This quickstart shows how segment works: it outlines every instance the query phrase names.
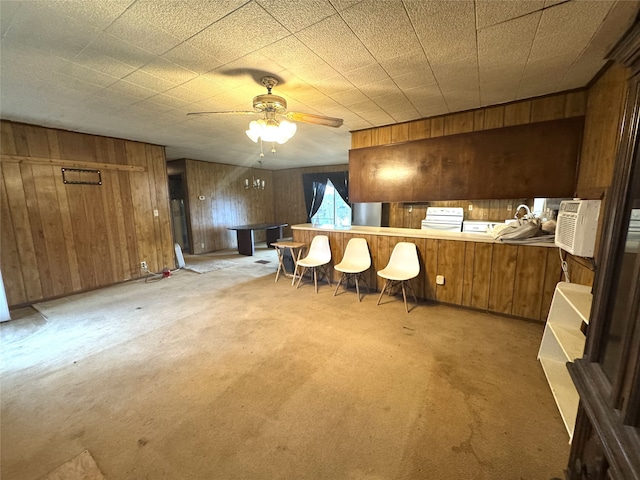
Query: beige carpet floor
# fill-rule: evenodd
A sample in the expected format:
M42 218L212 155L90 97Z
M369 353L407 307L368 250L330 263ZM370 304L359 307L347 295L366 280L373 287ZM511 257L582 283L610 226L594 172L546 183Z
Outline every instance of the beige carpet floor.
M37 480L87 449L108 479L258 479L407 479L541 480L561 476L568 457L568 437L536 356L544 325L516 319L441 305L420 304L406 315L400 296L376 307L376 293L366 294L359 304L352 289L333 296L333 288L321 283L317 295L309 282L296 290L285 277L275 283L276 253L263 247L251 258L228 252L220 258L238 265L201 274L182 269L167 279L146 283L141 280L38 304L38 312L0 325L2 343L0 476L4 480Z

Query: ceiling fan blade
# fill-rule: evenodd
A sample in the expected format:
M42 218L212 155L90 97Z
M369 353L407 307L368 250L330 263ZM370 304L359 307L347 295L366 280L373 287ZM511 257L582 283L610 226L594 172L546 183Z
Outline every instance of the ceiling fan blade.
M292 121L309 123L332 127L336 128L341 126L343 123L343 119L330 117L319 115L304 113L293 112L289 112L284 115L287 119Z
M212 111L208 112L190 112L186 115L201 116L213 114L242 114L244 115L257 114L261 112L253 111Z

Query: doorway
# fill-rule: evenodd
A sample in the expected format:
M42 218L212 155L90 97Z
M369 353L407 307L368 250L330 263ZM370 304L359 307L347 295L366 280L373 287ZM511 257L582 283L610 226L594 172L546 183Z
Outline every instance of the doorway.
M174 242L179 244L182 252L191 253L189 246L189 234L187 226L187 208L183 174L173 174L168 176L169 180L169 191L172 225L172 230Z

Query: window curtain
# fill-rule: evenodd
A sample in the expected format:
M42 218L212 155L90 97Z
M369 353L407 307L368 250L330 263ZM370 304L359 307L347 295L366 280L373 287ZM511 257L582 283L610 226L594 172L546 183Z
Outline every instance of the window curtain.
M317 211L321 205L328 180L331 180L336 190L345 202L348 203L348 171L338 171L340 172L316 173L303 174L303 188L304 192L307 216L307 223L311 223L311 218Z

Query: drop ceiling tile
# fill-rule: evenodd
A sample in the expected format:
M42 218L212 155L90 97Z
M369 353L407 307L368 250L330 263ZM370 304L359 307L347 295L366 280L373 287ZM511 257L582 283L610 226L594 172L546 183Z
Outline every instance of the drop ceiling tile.
M208 92L202 92L192 89L187 88L183 85L175 87L164 92L162 94L171 97L184 102L190 103L199 102L211 96Z
M380 82L389 79L389 77L383 68L377 64L373 64L343 73L343 76L355 86L359 88L369 84Z
M251 2L236 10L188 40L190 44L204 51L208 52L223 63L228 63L274 42L290 34L290 33L262 8L258 4Z
M411 111L395 113L392 115L396 123L405 122L418 119L422 117L421 116L416 110L411 110Z
M525 66L533 43L539 21L541 17L541 11L526 16L486 28L478 32L478 62L481 79L486 70L494 69L500 67L507 69L514 69L521 73Z
M92 68L92 65L102 66L107 74L111 70L108 66L108 62L113 62L113 70L118 71L122 70L121 64L132 67L136 69L152 61L157 56L148 51L130 44L118 38L106 33L101 33L73 59L86 64ZM101 67L94 69L102 71Z
M212 55L186 42L180 44L163 54L161 58L165 59L192 71L201 74L206 73L219 67L224 64Z
M524 16L533 12L540 11L544 6L544 0L522 0L518 1L508 0L478 0L476 3L476 10L477 26L478 30Z
M202 15L201 11L190 8L189 2L182 2L162 0L155 0L151 1L137 1L128 9L126 15L132 15L141 20L150 24L166 33L171 35L181 41L185 40L212 24L214 20L207 16Z
M404 54L422 52L422 48L401 1L397 0L386 0L382 2L375 0L366 0L344 11L341 16L346 23L377 61L393 58Z
M311 85L296 77L292 77L281 86L277 85L273 90L274 93L285 96L288 99L299 102L306 103L315 99L322 98L327 98L324 94Z
M389 114L381 113L383 114L367 117L367 120L372 124L370 125L378 127L390 125L396 122L394 120Z
M442 93L437 85L433 86L423 86L404 90L403 92L412 103L419 102L426 98L442 97Z
M560 90L565 90L577 88L587 85L590 81L600 70L605 65L606 60L587 58L588 59L582 58L577 59L566 72L562 79L559 83L557 87Z
M314 82L312 82L317 89L326 95L331 96L345 92L353 89L354 85L341 75L339 74L335 76ZM308 80L305 78L306 82Z
M564 76L571 64L576 60L576 56L572 54L568 55L562 55L554 57L549 57L543 60L529 61L527 64L523 74L523 80L532 78L535 79L540 79L546 77L552 77L552 78ZM533 80L537 83L541 82L538 80Z
M524 84L519 87L517 98L518 100L523 99L531 98L548 94L549 92L553 92L557 90L550 90L549 87L550 81L546 81L540 84L530 83Z
M498 67L482 71L480 75L480 86L485 86L500 82L507 84L514 83L517 85L522 77L523 70L513 69L506 67Z
M258 50L226 64L216 69L214 73L219 73L234 78L234 87L242 84L259 85L262 87L261 80L263 76L273 76L280 81L276 88L280 87L285 80L284 75L290 75L292 74L281 66L273 62L262 54L260 50Z
M340 12L348 9L358 4L363 0L330 0L335 9Z
M289 36L263 48L258 51L267 60L262 67L263 70L281 69L284 68L292 74L309 83L314 83L321 80L339 75L337 71L331 67L301 42L293 36Z
M143 101L150 102L167 107L167 111L171 109L178 109L184 108L190 104L186 101L179 99L175 97L164 94L159 94Z
M388 116L387 112L382 109L372 100L367 99L365 100L348 105L348 108L353 112L368 120L369 120L383 116Z
M67 59L71 59L79 53L101 33L98 29L85 26L70 18L56 13L38 3L24 2L21 7L15 14L9 28L2 39L3 45L7 41L11 41L20 48L34 49L48 54Z
M133 2L133 0L110 0L106 2L92 0L92 1L47 0L43 2L39 2L59 14L65 15L74 19L84 24L93 26L101 30L105 29L123 13Z
M172 84L172 86L179 85L188 81L198 76L196 72L192 71L161 57L157 57L152 61L141 68L140 70L145 73L152 75Z
M594 56L604 59L612 47L616 44L618 39L630 28L640 9L640 2L636 1L616 1L603 22L599 27L597 31L592 37L589 44L585 50L581 55Z
M534 59L546 57L545 53L553 52L554 47L558 49L570 48L579 49L588 43L594 32L602 24L613 4L612 2L590 2L570 1L544 10L541 18L531 54Z
M11 2L5 1L0 3L0 37L4 35L12 22L15 15L23 3L19 2Z
M421 52L402 55L380 61L380 64L392 78L400 76L419 72L419 73L433 77L433 73L430 65L424 53Z
M468 61L460 61L453 63L441 64L434 68L435 77L440 88L443 92L460 91L477 87L478 83L478 68L476 63L471 59Z
M443 94L444 99L448 107L451 112L466 110L479 107L480 103L480 93L478 88L474 90L467 90L456 92L452 92Z
M393 76L393 80L398 87L403 90L414 88L422 86L428 86L437 85L437 81L430 70L426 75L419 71L416 72L407 74L394 77Z
M398 91L393 93L382 96L377 97L373 100L379 107L383 109L389 113L400 111L405 111L414 109L412 105L406 96Z
M329 96L334 100L342 105L349 106L353 104L365 101L370 101L362 92L356 89L352 89L347 91L342 92Z
M258 0L258 3L286 28L293 33L303 29L322 20L327 17L336 13L336 11L328 0L303 1L295 0Z
M387 79L382 81L370 84L364 86L359 88L360 91L370 99L375 99L382 96L387 95L393 92L401 93L401 91L396 84L392 79L387 78Z
M105 90L111 92L115 95L122 95L125 97L139 101L154 96L157 92L153 90L128 82L124 80L120 80L107 88L100 92L101 93Z
M327 96L323 95L305 103L312 109L318 112L322 112L327 115L332 116L334 114L325 113L338 108L341 106L336 101Z
M208 97L211 97L219 94L225 89L212 76L202 75L180 85L185 89L194 91L201 95ZM175 90L175 89L166 92L166 93L173 96L171 92Z
M373 64L375 60L356 36L346 24L338 15L334 15L297 33L296 37L310 49L331 66L339 72L343 73Z
M166 52L182 42L181 39L161 30L155 25L129 10L127 10L104 31L125 42L155 54L160 55Z
M120 79L89 68L88 68L80 64L70 61L63 61L55 71L66 76L94 85L104 87L108 86L118 81Z
M474 2L470 0L454 0L434 2L425 2L421 0L405 0L404 2L413 25L431 65L435 73L435 63L453 62L471 58L476 55L476 31Z
M158 93L160 93L170 89L177 85L160 77L147 73L141 69L132 73L124 78L125 81L140 86Z

